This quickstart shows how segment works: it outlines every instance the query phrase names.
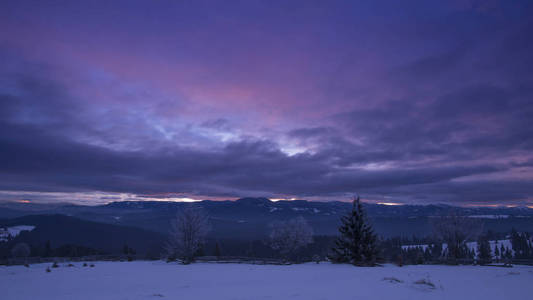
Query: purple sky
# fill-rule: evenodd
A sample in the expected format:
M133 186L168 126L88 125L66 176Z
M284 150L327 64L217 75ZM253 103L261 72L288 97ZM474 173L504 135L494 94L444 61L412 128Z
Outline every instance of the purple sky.
M245 196L318 200L344 200L355 191L368 201L417 204L444 203L462 205L533 205L533 2L512 0L396 1L127 1L1 1L0 13L0 200L71 201L96 204L116 199L190 198L195 199L232 199Z

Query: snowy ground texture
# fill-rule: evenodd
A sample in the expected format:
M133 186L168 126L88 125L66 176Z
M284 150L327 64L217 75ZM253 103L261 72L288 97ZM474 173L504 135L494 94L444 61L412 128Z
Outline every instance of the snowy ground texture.
M199 263L186 266L161 262L94 262L94 267L83 267L77 262L74 267L67 267L63 264L48 273L44 271L50 264L33 265L28 268L21 266L0 266L0 298L4 300L43 299L177 299L317 299L410 299L481 299L485 300L520 299L530 299L533 292L533 267L517 266L510 268L471 266L411 266L397 267L389 264L383 267L365 268L346 265L334 265L327 263L284 266L270 265L220 264Z

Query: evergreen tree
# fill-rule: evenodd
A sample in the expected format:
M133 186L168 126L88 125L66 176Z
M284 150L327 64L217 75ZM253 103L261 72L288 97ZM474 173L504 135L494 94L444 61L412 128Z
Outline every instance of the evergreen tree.
M511 238L512 250L513 248L515 254L515 258L520 259L526 259L530 258L533 254L530 243L530 238L529 234L525 233L520 233L513 229L511 233Z
M468 248L465 244L465 256L473 261L476 255L475 249L473 248Z
M197 256L205 256L205 254L203 246L203 244L195 253L194 255Z
M72 257L78 257L78 253L77 248L75 245L72 245L69 250L69 256Z
M480 264L484 265L492 262L492 256L491 251L490 244L487 238L488 237L480 237L478 240L477 246L478 256L478 260Z
M443 246L441 242L439 242L434 244L431 250L432 258L433 260L437 261L441 258L443 250Z
M220 246L218 242L216 242L215 247L215 256L218 258L222 257L221 256L221 251Z
M498 245L496 243L494 253L495 257L497 260L500 259L500 253Z
M509 260L512 260L513 259L513 255L512 251L508 248L506 248L505 253L505 258Z
M249 242L248 247L246 251L245 250L245 255L248 257L256 257L256 254L254 249L254 245L252 241L250 241L250 244Z
M49 240L47 240L45 244L45 248L43 256L45 257L49 257L52 256L52 252L51 245Z
M430 262L432 259L432 255L430 250L430 246L428 245L429 246L425 248L424 253L424 261L426 262Z
M329 257L333 262L342 263L350 263L356 265L375 265L378 253L376 242L377 238L371 226L368 222L361 203L359 197L354 198L352 210L345 216L341 218L342 224L339 229L341 236L336 239L334 247Z
M415 250L415 264L424 264L425 262L422 248L421 247L417 247Z

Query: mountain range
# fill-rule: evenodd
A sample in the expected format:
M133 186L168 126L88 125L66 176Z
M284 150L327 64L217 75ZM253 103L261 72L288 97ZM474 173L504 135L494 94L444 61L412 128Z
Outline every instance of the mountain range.
M300 216L304 217L311 225L316 235L336 235L340 217L350 209L351 202L323 202L299 200L289 201L272 201L266 198L242 198L235 201L202 201L191 204L202 207L209 216L211 225L210 236L214 238L235 238L248 239L265 237L268 233L270 224L277 220L284 220ZM423 236L431 234L431 227L429 223L432 217L448 215L453 211L459 214L483 219L486 230L505 232L515 228L520 230L533 232L533 209L525 207L457 207L445 205L400 205L396 206L365 203L366 211L378 234L384 237L399 236ZM88 206L68 204L43 204L4 202L0 204L0 219L10 219L30 215L44 215L59 214L88 221L120 226L134 227L164 235L168 233L169 227L178 210L189 203L161 201L124 201L95 206Z

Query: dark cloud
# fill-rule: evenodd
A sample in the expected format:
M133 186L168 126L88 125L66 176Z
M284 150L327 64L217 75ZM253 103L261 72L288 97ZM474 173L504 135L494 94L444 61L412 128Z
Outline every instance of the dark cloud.
M4 167L1 173L2 181L0 189L45 190L53 189L64 190L100 190L114 192L153 193L161 192L190 193L198 192L215 194L233 189L234 193L259 192L274 194L294 194L306 196L334 195L353 190L363 190L371 188L433 183L469 175L495 172L502 169L494 166L422 168L409 170L394 170L372 171L361 169L338 169L319 156L305 154L289 157L277 149L272 143L264 141L246 141L230 144L222 150L214 152L182 149L177 149L171 153L159 153L155 155L148 155L141 152L119 152L97 147L74 143L65 139L51 137L27 127L3 126L0 143L3 153L0 162ZM27 139L15 141L9 137L21 134L25 135Z
M8 29L0 49L0 190L51 192L103 191L151 195L197 195L217 197L235 197L251 195L308 197L332 199L354 191L372 198L385 198L414 203L530 203L533 198L533 126L533 39L532 6L524 1L455 1L449 4L420 1L409 3L339 1L331 5L307 1L278 4L262 2L231 3L212 8L210 3L147 4L128 1L127 5L86 6L72 3L53 8L35 3L33 11L10 2L0 13L0 25ZM100 12L96 23L89 12Z

